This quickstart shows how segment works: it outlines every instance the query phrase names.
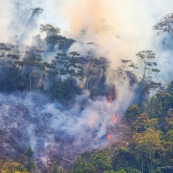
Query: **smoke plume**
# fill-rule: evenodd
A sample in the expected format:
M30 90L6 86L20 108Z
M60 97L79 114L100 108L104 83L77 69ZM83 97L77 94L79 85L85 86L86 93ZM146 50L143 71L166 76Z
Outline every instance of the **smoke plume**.
M47 166L47 162L50 160L60 160L59 162L62 166L62 159L66 158L73 162L77 155L87 150L91 150L104 147L109 144L110 140L117 142L122 136L121 132L115 131L118 121L118 117L125 112L126 105L120 106L117 101L111 102L102 97L99 100L93 101L89 99L89 93L87 92L81 96L78 96L73 107L64 107L58 103L50 103L44 96L37 94L20 94L20 96L14 95L0 95L0 118L1 116L0 125L1 151L7 156L16 156L22 154L30 144L35 152L35 157L37 164L41 163L42 165ZM107 134L111 135L112 139L106 139ZM114 128L114 131L109 131Z
M13 40L12 38L15 34L17 41L27 44L31 44L32 36L39 34L39 25L49 23L60 28L63 35L74 39L78 42L73 43L68 51L78 51L83 57L90 51L96 57L107 57L113 69L119 66L121 59L131 59L136 62L139 62L135 55L140 50L153 49L159 58L157 64L161 67L164 63L167 68L163 70L161 68L160 78L162 79L172 67L173 61L168 58L173 54L169 50L161 54L162 45L160 45L161 36L156 39L156 35L152 28L159 20L163 16L168 13L173 12L171 8L173 4L171 0L135 0L49 0L51 1L43 0L24 0L8 0L6 1L0 0L1 5L0 8L0 42L9 42ZM47 160L59 158L64 159L67 155L71 162L80 153L86 150L92 150L97 148L101 148L110 143L106 138L108 134L112 136L112 140L115 142L121 138L121 132L115 131L119 122L119 117L123 115L126 109L131 102L134 96L135 86L132 87L127 83L122 84L110 74L107 82L115 83L118 94L116 101L108 100L104 97L96 98L94 101L89 98L89 93L85 93L81 96L77 96L75 102L72 107L65 107L57 102L52 103L43 96L35 94L20 94L20 96L0 94L0 128L3 145L1 147L8 156L13 150L22 151L30 144L35 151L37 162L41 162L47 164ZM10 148L10 143L14 143L14 148ZM48 55L47 60L51 58Z

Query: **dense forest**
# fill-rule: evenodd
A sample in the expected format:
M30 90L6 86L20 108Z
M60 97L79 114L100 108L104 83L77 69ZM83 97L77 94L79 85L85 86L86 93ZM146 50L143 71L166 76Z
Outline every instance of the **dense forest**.
M41 24L39 34L32 37L32 43L28 46L24 41L28 36L28 31L35 27L37 18L44 10L40 8L34 8L29 10L29 17L21 16L20 20L24 23L22 32L18 35L10 37L10 42L0 42L0 173L7 173L123 173L173 173L173 81L166 82L160 81L158 77L161 70L158 65L158 55L152 50L142 50L136 53L136 61L129 58L123 58L117 67L112 67L111 62L107 57L99 56L96 52L100 49L100 45L93 42L82 42L62 35L59 28L50 24ZM164 40L169 39L173 43L173 14L168 14L157 23L154 27L154 32L159 32ZM76 51L70 51L73 44L79 44L87 48L84 55ZM160 44L163 50L165 48L166 40ZM45 35L44 39L41 34Z

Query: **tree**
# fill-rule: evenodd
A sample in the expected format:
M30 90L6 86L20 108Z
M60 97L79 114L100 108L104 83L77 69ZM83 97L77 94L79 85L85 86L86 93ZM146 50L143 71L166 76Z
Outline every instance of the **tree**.
M137 117L136 121L135 121L131 124L131 128L132 134L137 133L135 132L140 133L141 133L145 131L149 128L151 128L156 129L158 124L158 120L157 118L149 119L149 117L144 113L142 114L141 114Z
M34 159L34 151L33 151L31 146L29 147L28 148L25 153L21 156L21 158L20 162L24 165L25 165L25 166L27 169L27 171L32 172L34 172L36 169L36 167Z
M143 75L141 79L141 81L139 85L139 88L142 88L143 99L142 97L141 99L143 103L143 107L142 105L144 111L146 112L147 108L148 100L148 95L150 94L151 90L153 90L157 91L157 89L162 89L161 83L154 82L152 78L153 78L152 74L160 72L160 70L156 68L157 64L154 60L155 60L155 53L151 50L144 50L137 53L136 56L140 57L143 62Z
M134 72L132 71L138 69L138 67L136 63L135 63L131 60L121 59L121 61L122 65L115 70L118 76L118 78L121 82L123 85L126 81L127 82L131 85L129 86L135 86L133 85L137 83L137 81L138 81L136 76Z
M160 71L156 68L154 67L158 65L157 64L155 61L152 60L155 60L155 53L151 50L144 50L139 52L135 55L139 57L140 57L143 62L143 73L142 80L146 81L151 82L152 76L151 77L152 72L158 72Z
M117 172L114 173L125 173L127 172L123 169L122 169Z
M109 66L109 63L107 59L103 57L98 58L92 56L86 59L82 59L83 62L84 76L83 80L84 86L83 88L89 90L91 94L91 97L94 97L100 95L104 95L108 96L110 95L110 91L109 86L107 88L106 83L106 73ZM115 98L115 93L112 92L112 97ZM114 86L110 88L112 89L112 91L114 90Z
M69 39L60 35L59 36L60 30L58 27L55 27L49 24L45 24L47 25L41 25L40 28L41 32L45 32L46 34L45 43L46 41L46 52L49 53L47 52L52 52L58 49L59 49L64 52L68 52L67 51L72 44L72 43L76 42L72 39Z
M110 171L112 170L111 161L110 163L110 158L108 157L108 153L106 151L102 150L100 151L99 151L96 153L95 153L92 155L90 163L96 168L96 172L99 173L101 173L105 171Z
M39 52L44 52L45 48L45 44L43 40L42 40L40 35L35 35L37 36L32 37L32 46L35 47L37 47L35 48L41 51Z
M60 33L60 28L52 26L51 24L47 24L43 25L44 24L40 25L40 31L42 32L46 32L48 38L49 37L53 35L56 35Z
M169 14L168 14L161 19L160 22L157 23L154 27L154 29L158 31L158 33L161 33L166 32L170 34L172 38L173 36L173 14L171 13Z
M95 168L91 163L87 163L87 162L83 160L78 158L75 162L73 173L96 173L96 169Z
M110 171L105 171L102 173L116 173L116 172L112 170Z
M6 162L0 160L0 172L3 173L30 173L28 172L27 172L26 168L21 164L20 163L9 160L4 161Z
M160 136L160 132L158 131L156 131L150 128L146 129L148 130L141 132L143 133L136 133L132 138L133 141L136 145L135 149L139 151L140 152L142 165L141 168L141 169L143 173L144 165L144 158L148 166L148 171L150 172L154 169L153 167L154 157L157 150L163 149L163 147L161 143Z
M128 107L125 113L126 117L128 123L131 124L135 121L137 117L140 113L140 107L139 109L138 105L132 105Z
M173 110L171 107L168 111L168 117L164 119L166 120L166 125L165 129L166 131L170 131L173 130Z
M161 92L156 93L154 96L151 97L151 98L147 107L148 107L147 112L148 116L149 114L151 118L155 118L157 117L162 118L159 116L162 116L162 107L163 109L162 104L162 96Z
M75 95L81 93L81 88L79 87L77 82L79 82L83 77L83 67L82 67L80 59L79 54L75 53L76 52L72 52L68 54L62 53L57 54L57 56L52 61L46 77L46 81L44 85L44 90L50 95L52 99L57 99L60 101L66 101L74 98Z
M106 150L99 150L99 151L95 153L85 152L82 154L80 160L79 158L75 161L74 170L73 172L76 173L102 173L107 171L111 173L114 173L111 165L111 161L108 153L110 152Z
M56 74L57 77L61 78L76 77L81 79L83 76L83 68L82 68L80 59L79 54L78 54L75 52L70 52L69 54L63 53L58 53L56 57L55 55L55 59L53 59L50 67L50 71L48 72Z
M123 168L125 170L127 170L138 167L138 162L136 158L136 154L135 156L134 151L129 150L129 148L121 147L117 149L114 154L112 160L112 165L115 171L117 171Z
M0 91L3 92L9 93L18 90L23 90L25 87L23 83L22 73L21 72L20 68L17 64L18 61L21 57L21 53L18 47L15 47L15 45L11 44L0 43L0 81Z
M21 69L23 74L28 81L25 82L28 84L28 90L31 92L33 88L36 88L42 86L44 78L45 78L45 72L47 72L48 64L48 63L43 62L42 57L39 50L35 47L31 47L26 53L26 56L24 60L20 60L16 63L23 69ZM39 84L40 80L42 80L41 83L42 84Z
M165 136L162 137L166 139L163 141L163 145L165 150L164 151L164 160L163 158L162 163L165 165L169 165L167 164L172 165L173 163L173 154L172 156L173 150L173 130L169 130L167 131Z
M51 168L51 172L49 173L60 173L59 169L56 163L57 162L54 162Z

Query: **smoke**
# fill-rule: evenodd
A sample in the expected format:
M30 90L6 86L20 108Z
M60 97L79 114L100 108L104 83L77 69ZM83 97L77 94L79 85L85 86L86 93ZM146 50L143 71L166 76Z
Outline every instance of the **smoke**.
M42 1L42 5L45 10L44 17L39 20L45 23L50 20L54 24L62 29L62 33L79 41L87 43L90 42L94 42L97 46L94 53L97 56L102 56L106 57L110 60L112 69L118 67L121 59L131 59L140 64L139 59L134 55L138 52L142 50L152 49L156 54L158 65L161 71L155 78L166 83L173 78L168 76L167 73L170 73L173 63L170 57L172 53L165 51L161 53L164 49L157 45L162 43L162 39L168 39L169 44L173 40L167 37L158 36L152 27L164 16L169 13L172 13L172 8L173 2L169 0L164 1L160 0L141 0L142 1L132 0L128 1L122 0L80 0L53 0L49 3ZM79 43L74 43L71 48L70 51L74 50L82 53L90 51L91 48ZM163 69L163 63L167 68Z
M156 36L152 29L154 24L158 22L161 17L168 13L172 12L171 6L173 3L171 0L162 1L162 0L142 0L141 1L133 0L128 1L120 0L81 0L82 1L74 0L53 0L49 1L43 0L44 1L38 0L34 1L28 0L23 1L17 0L7 0L0 8L0 24L1 28L0 41L7 41L10 35L15 32L12 24L16 23L21 28L21 24L20 15L24 15L23 13L19 15L15 13L17 3L23 4L25 10L25 13L32 8L37 8L39 7L44 9L42 13L37 20L37 26L31 36L38 33L40 24L44 24L49 23L61 27L62 33L81 42L94 42L100 46L97 51L97 55L104 56L111 60L112 67L118 67L121 58L130 58L137 62L135 55L138 51L146 49L154 49L154 39ZM31 33L31 27L24 33ZM80 50L83 48L77 48Z
M113 67L117 67L118 62L122 58L131 58L136 61L136 59L134 56L138 51L146 49L150 49L154 48L153 43L154 31L152 30L153 26L165 13L169 13L172 9L170 7L172 3L170 0L167 0L166 2L154 0L154 1L145 0L139 1L133 0L127 1L121 0L94 0L96 1L88 0L81 0L80 2L76 0L71 0L69 1L64 1L61 3L62 15L69 24L68 32L69 36L73 37L78 40L82 40L86 42L90 42L92 41L100 45L98 52L98 54L103 55L110 59Z
M33 36L36 31L37 30L33 30L37 28L37 19L42 10L41 8L36 8L38 7L29 0L7 0L9 1L3 2L0 1L2 5L1 4L0 11L0 28L1 26L0 41L3 42L11 42L16 41L16 39L21 42L26 42L32 38L32 34Z
M116 119L122 114L124 113L126 106L125 104L120 107L120 105L117 101L111 102L102 97L98 100L93 101L89 99L89 93L85 92L82 96L77 97L74 105L68 108L63 106L58 103L52 103L43 96L39 94L20 94L20 96L14 95L0 95L0 127L1 151L7 156L22 154L25 149L26 149L30 144L35 152L36 163L41 163L47 166L47 161L57 159L55 160L60 160L61 166L63 161L59 158L66 158L73 161L79 153L81 153L87 150L91 150L103 147L111 142L105 138L111 129L115 129L112 132L112 141L117 142L122 136L121 132L115 131L118 121Z
M63 35L78 40L70 47L69 51L78 51L83 57L89 53L99 57L102 56L107 58L111 63L111 67L114 69L120 65L120 60L125 58L138 62L135 54L141 50L150 49L154 49L159 58L158 63L160 67L166 66L166 69L161 69L160 78L165 77L167 73L172 67L173 62L169 57L173 54L169 51L161 54L161 47L157 46L161 39L161 37L155 40L156 36L152 29L155 23L157 23L161 17L168 13L172 12L171 8L173 4L171 0L135 0L49 0L51 1L43 0L24 0L10 0L4 1L0 0L1 4L0 9L0 42L8 42L13 35L18 35L18 39L24 41L29 45L32 36L39 34L39 25L48 23L60 27ZM6 95L0 94L0 117L1 115L0 125L2 149L9 155L15 150L22 151L29 145L33 147L38 163L41 159L46 165L46 161L50 159L61 158L67 158L72 160L80 153L86 150L92 150L96 148L100 148L110 143L110 141L106 139L106 135L115 129L112 133L112 141L116 142L121 139L122 135L120 131L116 131L116 124L113 118L123 115L134 96L135 88L130 86L128 82L122 83L116 81L116 77L109 75L108 81L115 84L118 91L118 99L112 102L108 101L104 97L100 97L93 101L89 98L89 94L85 93L81 96L77 96L75 101L72 107L64 107L57 102L52 103L41 95L34 94L22 96ZM44 10L35 14L33 10L39 8Z
M0 1L1 4L4 4L0 6L0 26L1 30L0 35L0 41L3 42L7 42L9 37L10 30L9 26L12 20L11 10L14 8L14 3L10 3L9 1L5 1L5 2Z

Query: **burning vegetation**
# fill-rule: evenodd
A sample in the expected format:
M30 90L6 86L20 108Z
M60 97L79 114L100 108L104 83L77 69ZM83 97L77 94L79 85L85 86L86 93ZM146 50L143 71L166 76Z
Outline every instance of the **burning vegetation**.
M129 59L121 59L117 66L113 67L110 60L104 55L109 55L102 52L103 45L89 41L80 41L77 39L68 38L62 34L60 28L49 24L41 24L39 33L35 34L34 28L37 28L40 15L44 14L44 9L33 5L31 1L19 1L15 3L13 11L15 16L10 24L14 29L9 37L9 41L0 43L0 172L5 173L62 173L66 172L75 173L150 173L155 172L160 173L165 172L163 165L173 164L172 150L173 140L173 82L166 84L158 81L157 76L161 71L158 64L157 55L151 50L142 50L136 54L137 61ZM173 14L169 14L162 19L159 23L154 26L154 29L168 34L172 37ZM99 28L107 33L109 30L104 21L101 25L95 26L91 31L95 33ZM81 32L81 37L85 37L90 30L86 26ZM172 48L168 51L172 52Z

